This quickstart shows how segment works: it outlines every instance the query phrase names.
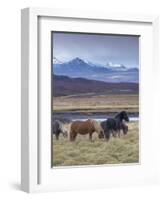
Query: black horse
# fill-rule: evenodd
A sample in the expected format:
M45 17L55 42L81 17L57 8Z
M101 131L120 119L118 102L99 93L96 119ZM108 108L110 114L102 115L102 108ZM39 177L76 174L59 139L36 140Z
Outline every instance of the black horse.
M59 138L60 133L62 133L64 137L67 137L68 135L68 131L64 128L64 124L60 121L59 120L55 120L52 125L52 131L54 135L55 133L56 139L57 141Z
M114 135L112 136L116 136L117 131L120 136L120 131L122 128L124 123L123 121L129 122L129 118L126 111L123 111L119 113L113 118L109 118L106 120L102 122L101 121L101 125L104 131L104 133L106 140L109 140L112 133Z
M123 135L126 135L128 131L128 127L126 123L124 122L122 122L120 129L121 131L122 129ZM120 131L118 131L118 135L120 138Z

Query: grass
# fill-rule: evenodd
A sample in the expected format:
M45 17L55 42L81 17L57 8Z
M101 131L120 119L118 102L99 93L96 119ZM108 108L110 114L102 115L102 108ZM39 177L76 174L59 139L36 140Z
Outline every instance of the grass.
M74 111L87 112L110 112L114 111L125 110L129 112L138 112L139 106L138 107L139 96L136 94L122 94L116 95L109 94L105 95L98 95L82 96L75 95L56 97L53 98L53 110L57 112L62 112L71 111L76 112Z
M127 125L129 126L129 131L127 135L123 136L120 137L122 138L114 138L112 137L109 142L104 141L106 140L100 139L99 140L96 134L93 135L93 142L88 141L88 136L84 136L78 135L76 140L75 142L71 142L66 138L61 137L57 142L54 137L53 142L53 166L63 166L84 165L88 165L109 164L132 163L138 163L139 161L139 145L138 122L131 122Z

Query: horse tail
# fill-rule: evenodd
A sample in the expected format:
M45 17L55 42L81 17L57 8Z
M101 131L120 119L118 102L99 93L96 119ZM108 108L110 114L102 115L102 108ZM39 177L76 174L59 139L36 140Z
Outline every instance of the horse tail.
M72 122L71 124L70 122L69 131L68 137L69 141L75 141L75 139L77 135L76 129L76 125L75 122Z

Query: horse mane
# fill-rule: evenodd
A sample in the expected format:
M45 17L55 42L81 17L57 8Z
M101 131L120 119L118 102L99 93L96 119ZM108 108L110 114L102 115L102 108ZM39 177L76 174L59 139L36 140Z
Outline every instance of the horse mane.
M121 112L115 115L115 119L122 119L122 117L125 113L128 114L124 111L121 111Z
M59 125L60 128L62 124L63 123L59 120L57 119L53 122L56 123Z
M90 119L90 120L94 127L96 131L101 132L99 131L103 131L103 127L102 129L101 124L99 121L92 119Z
M70 134L71 126L72 122L70 123L63 124L63 129L66 130L67 130L68 135L68 139L70 139Z

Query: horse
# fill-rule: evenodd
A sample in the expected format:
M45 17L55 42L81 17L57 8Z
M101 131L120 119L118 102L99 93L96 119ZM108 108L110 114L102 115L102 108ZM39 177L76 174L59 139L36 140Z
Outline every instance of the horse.
M84 135L89 134L89 140L92 141L92 135L95 131L96 133L97 131L99 138L102 138L102 135L104 135L103 129L102 128L100 124L100 123L95 120L91 119L89 119L85 121L79 121L79 120L72 122L70 130L70 141L75 141L77 134L79 134Z
M121 133L121 129L123 133L123 135L126 135L128 131L128 127L124 121L119 125L119 126L117 130L112 130L112 135L113 137L117 137L117 134L120 139Z
M68 136L68 132L66 128L65 128L63 123L61 121L57 120L56 119L52 125L52 131L54 135L55 133L56 139L57 141L59 138L60 133L62 133L64 137L67 137Z
M127 127L126 123L122 122L121 127L120 125L120 130L122 130L124 135L126 135L128 131L128 125ZM118 135L120 138L120 132L119 130Z
M99 133L98 134L99 139L100 138L104 138L104 132L102 126L101 128L101 123L99 121L92 119L91 120L95 128L95 132Z
M101 125L104 131L104 133L106 140L109 140L111 135L111 132L115 138L117 134L116 135L117 131L120 138L120 131L124 125L123 126L124 121L129 122L129 118L126 112L127 111L123 111L119 113L113 118L109 118L106 120L102 122L101 121Z

